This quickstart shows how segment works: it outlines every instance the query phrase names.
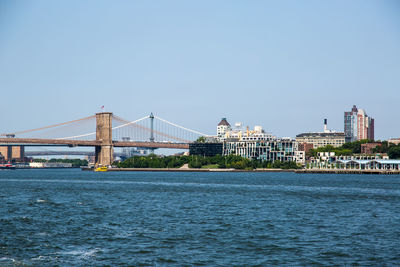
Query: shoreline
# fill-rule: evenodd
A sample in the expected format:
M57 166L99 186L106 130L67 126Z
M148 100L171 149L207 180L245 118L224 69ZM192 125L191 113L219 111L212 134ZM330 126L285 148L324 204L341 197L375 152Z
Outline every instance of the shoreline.
M297 170L293 171L296 173L303 174L365 174L384 175L400 175L400 170L373 170L345 169L299 169L301 170Z
M147 172L294 172L294 170L290 169L257 169L253 170L235 169L205 169L183 168L110 168L106 171L126 171Z
M400 175L400 170L360 170L352 169L354 170L332 169L256 169L252 170L236 169L205 169L183 168L110 168L106 171L111 172L119 172L123 171L132 172L208 172L212 173L229 172L284 172L300 174L363 174L386 175ZM81 168L82 171L94 171L94 168Z

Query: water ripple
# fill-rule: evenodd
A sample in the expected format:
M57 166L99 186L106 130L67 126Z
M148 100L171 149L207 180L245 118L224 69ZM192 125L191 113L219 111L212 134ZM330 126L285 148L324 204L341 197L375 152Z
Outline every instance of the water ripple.
M400 261L400 180L398 176L384 177L380 176L334 175L301 175L286 173L115 173L99 174L74 170L18 170L0 174L0 266L7 266L119 266L145 266L162 265L183 266L292 266L327 265L396 266Z

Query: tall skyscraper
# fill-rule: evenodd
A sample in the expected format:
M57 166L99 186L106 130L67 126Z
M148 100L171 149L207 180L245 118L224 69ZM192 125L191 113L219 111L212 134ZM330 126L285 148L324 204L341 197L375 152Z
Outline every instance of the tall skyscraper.
M374 119L368 116L367 116L366 112L362 109L358 109L354 104L352 110L348 112L344 112L344 130L345 134L346 142L352 142L365 139L374 140Z

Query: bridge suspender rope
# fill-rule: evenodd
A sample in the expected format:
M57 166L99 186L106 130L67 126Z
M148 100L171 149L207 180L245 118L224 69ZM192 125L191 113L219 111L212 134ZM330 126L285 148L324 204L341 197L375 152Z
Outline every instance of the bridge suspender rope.
M85 120L91 119L95 117L95 115L91 116L79 119L66 122L52 125L39 128L33 129L17 132L11 133L15 135L19 134L23 134L36 131L52 128L69 124ZM5 136L9 134L1 134L1 136Z
M85 134L74 136L67 137L61 138L56 138L59 140L72 139L94 135L96 134L96 132L92 132L92 133ZM148 116L147 116L145 117L144 117L135 121L130 122L126 123L123 125L117 126L112 128L112 130L114 130L128 125L137 123L138 122L148 118Z
M156 130L153 130L153 134L154 133L165 137L179 141L186 143L187 143L191 142L188 140L173 136ZM152 131L151 129L136 123L135 122L141 121L141 120L150 118L150 116L147 116L143 118L138 120L138 121L126 123L126 124L119 126L118 127L118 128L125 126L129 125L130 124L135 124L131 126L140 128L149 132L151 132ZM127 122L128 121L124 119L114 115L113 117L118 120L123 122ZM117 127L115 127L112 129L116 129Z
M173 123L159 117L155 116L154 117L154 118L158 119L173 126L177 127L190 132L204 136L208 137L209 135L193 130L187 128Z
M149 118L149 116L146 116L142 118L135 121L129 122L122 125L117 126L112 128L112 130L113 130L124 127L131 124L135 124L145 119ZM121 118L114 116L115 117L123 121L126 121Z

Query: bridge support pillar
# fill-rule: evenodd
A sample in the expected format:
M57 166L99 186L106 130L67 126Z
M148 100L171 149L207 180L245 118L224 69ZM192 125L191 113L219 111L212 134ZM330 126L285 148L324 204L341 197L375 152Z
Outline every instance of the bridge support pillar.
M10 162L14 161L21 162L24 160L25 155L24 150L25 152L24 146L17 146L10 145L6 146L1 146L0 149L0 153L4 158L5 161L9 161Z
M96 113L96 140L101 142L101 145L95 147L95 167L104 166L110 166L113 161L113 155L112 132L112 112L103 112L101 113Z

